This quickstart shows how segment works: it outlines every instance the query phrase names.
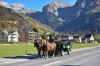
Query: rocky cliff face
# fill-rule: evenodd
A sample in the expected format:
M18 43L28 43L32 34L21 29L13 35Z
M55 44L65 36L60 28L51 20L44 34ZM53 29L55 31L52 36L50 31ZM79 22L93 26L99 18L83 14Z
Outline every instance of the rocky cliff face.
M28 11L23 4L18 3L14 4L11 5L6 2L5 2L1 0L0 1L0 5L5 7L8 8L12 9L13 10L18 13L27 13Z
M69 4L67 4L63 2L56 1L54 2L53 2L43 7L43 8L42 12L41 12L27 13L27 15L34 18L38 20L44 24L46 24L50 26L54 29L55 29L59 26L62 25L65 20L63 20L60 16L59 18L59 14L58 9L60 8L64 8L72 6Z
M77 0L77 2L75 3L75 5L73 5L72 7L67 7L67 8L60 8L58 9L60 14L62 14L61 16L58 17L61 17L66 20L66 22L68 22L78 17L78 16L80 16L81 14L84 14L96 8L97 9L100 10L99 7L100 7L100 0ZM96 9L95 11L97 11ZM63 14L62 13L63 13Z
M100 0L77 0L76 4L72 7L75 8L79 9L78 10L77 12L81 12L79 13L82 14L92 10L93 9L99 6L100 6Z
M99 20L100 18L99 13L100 15L100 0L77 0L77 3L76 1L75 5L72 6L68 4L66 4L62 2L54 2L47 5L43 7L43 11L41 12L34 13L30 14L32 13L28 14L28 15L34 18L35 18L41 22L50 26L55 30L64 32L65 31L72 33L79 32L92 32L96 29L97 31L95 32L100 33L100 28L98 28L100 24ZM89 29L91 28L91 25L93 29ZM88 23L88 25L86 24L84 23ZM81 26L84 25L83 27ZM92 18L92 22L91 20ZM89 27L86 27L87 26Z
M12 4L10 8L14 10L15 12L20 13L26 13L28 11L23 4L15 3L17 4Z
M43 11L41 12L46 16L44 16L48 25L49 25L54 29L55 29L59 26L62 25L65 20L64 20L58 16L60 15L58 9L61 8L65 8L70 6L72 5L68 4L62 2L56 1L57 2L53 2L43 7Z
M97 33L99 33L100 35L100 26L99 28L100 24L100 0L77 0L76 4L72 7L69 9L71 14L68 15L69 14L67 14L69 17L65 18L69 20L70 21L65 22L63 26L60 26L60 30L63 29L65 29L62 31L66 31L72 33L83 33L81 32L86 33L94 33L92 32ZM58 27L57 29L59 29Z
M83 8L87 7L91 7L100 5L100 0L77 0L76 4L75 5L75 6Z
M64 23L64 25L63 26L59 26L57 29L57 30L62 32L65 31L73 34L77 33L82 34L87 33L100 34L100 12L96 12L92 13L94 12L88 12L90 13L83 14L78 17L77 18L73 20L68 23Z
M56 9L61 8L72 6L69 4L67 4L63 2L56 1L54 2L53 2L43 7L43 12L48 13L46 12L50 12L57 16L59 15L58 12L58 10Z

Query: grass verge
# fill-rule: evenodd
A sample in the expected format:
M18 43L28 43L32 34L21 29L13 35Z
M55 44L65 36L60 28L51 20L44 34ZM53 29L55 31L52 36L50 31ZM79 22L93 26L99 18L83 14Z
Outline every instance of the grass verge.
M33 44L21 43L17 43L19 44L13 43L15 44L6 44L0 45L0 57L4 57L17 56L29 54L36 54L37 53L37 49L35 48ZM100 43L86 43L88 44L82 43L74 43L72 47L73 49L78 48L92 47L95 46L100 46Z
M23 44L25 45L0 45L0 57L3 57L16 56L29 54L36 54L37 52L36 48L32 45L27 45Z
M88 44L84 43L74 43L72 47L73 49L80 48L91 47L96 46L100 46L100 43L86 43Z

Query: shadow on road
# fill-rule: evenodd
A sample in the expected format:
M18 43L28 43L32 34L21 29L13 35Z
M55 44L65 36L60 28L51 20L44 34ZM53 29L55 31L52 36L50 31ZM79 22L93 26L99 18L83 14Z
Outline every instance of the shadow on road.
M29 59L29 60L33 59L37 59L38 57L38 55L36 54L26 54L28 55L18 56L8 57L4 57L2 58L14 59Z
M39 59L38 54L29 54L25 55L19 56L14 56L10 57L12 56L8 57L4 57L2 58L13 59L26 59L30 60L35 59ZM51 58L52 58L50 54L48 57ZM60 56L55 56L58 57ZM43 58L42 56L41 58Z

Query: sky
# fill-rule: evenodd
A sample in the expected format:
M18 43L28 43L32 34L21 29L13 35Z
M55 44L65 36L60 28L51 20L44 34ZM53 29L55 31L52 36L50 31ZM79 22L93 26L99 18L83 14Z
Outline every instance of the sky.
M14 4L18 3L22 4L29 10L43 11L42 10L43 6L55 1L59 1L59 0L2 0L9 3L7 4ZM76 0L60 0L61 1L67 3L71 4L75 4Z

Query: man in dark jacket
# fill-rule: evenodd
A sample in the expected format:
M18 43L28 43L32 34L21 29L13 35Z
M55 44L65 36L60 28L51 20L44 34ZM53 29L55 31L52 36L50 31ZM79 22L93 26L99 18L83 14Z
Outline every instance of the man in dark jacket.
M49 42L55 42L54 36L55 35L51 34L49 36Z

